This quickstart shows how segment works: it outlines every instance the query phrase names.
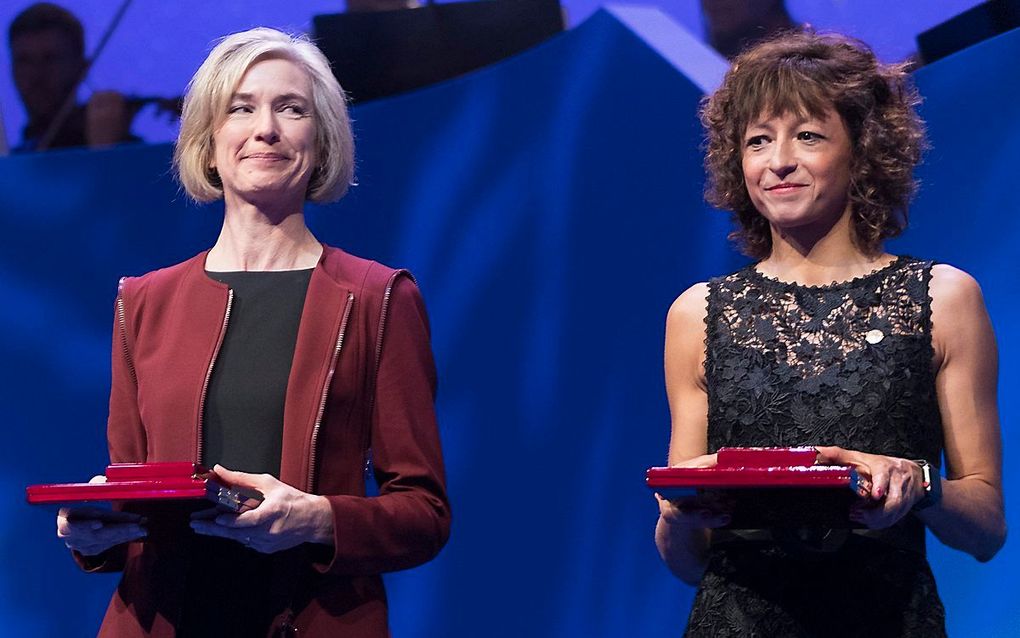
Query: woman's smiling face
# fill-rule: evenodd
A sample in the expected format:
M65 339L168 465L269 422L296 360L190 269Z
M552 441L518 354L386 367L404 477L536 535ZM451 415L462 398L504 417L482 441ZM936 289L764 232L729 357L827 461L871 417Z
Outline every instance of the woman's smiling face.
M851 174L850 168L852 148L848 132L841 118L834 109L828 108L822 117L789 112L778 115L763 116L751 122L745 131L742 161L745 185L753 205L775 228L784 229L820 222L831 223L846 212Z
M256 62L247 71L232 96L225 114L213 134L214 152L212 167L216 169L223 184L224 197L227 203L243 201L265 205L303 200L316 162L316 129L310 77L298 64L286 58L268 58Z

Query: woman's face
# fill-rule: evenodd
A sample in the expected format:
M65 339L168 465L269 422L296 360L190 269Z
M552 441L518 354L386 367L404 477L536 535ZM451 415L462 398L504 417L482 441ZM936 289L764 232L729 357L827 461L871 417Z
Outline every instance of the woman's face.
M764 116L752 122L745 131L742 161L745 184L754 206L774 227L791 228L819 222L832 223L846 211L850 181L851 143L842 118L830 107L822 119L807 115L788 113L773 117Z
M304 199L315 164L316 127L313 109L311 82L306 72L291 60L274 58L256 62L246 72L229 102L227 113L213 134L214 148L212 167L216 169L221 179L226 202L243 201L270 205Z

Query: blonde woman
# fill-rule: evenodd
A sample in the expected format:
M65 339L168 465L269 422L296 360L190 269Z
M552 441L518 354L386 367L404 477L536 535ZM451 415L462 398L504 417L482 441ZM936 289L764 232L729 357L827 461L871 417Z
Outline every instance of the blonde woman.
M87 571L124 571L99 633L109 636L288 635L313 636L388 636L386 599L380 573L415 566L434 557L448 538L450 515L433 403L436 382L424 305L411 276L319 243L304 223L303 203L339 200L353 179L353 143L344 95L322 54L310 42L266 28L230 35L215 47L190 83L174 160L182 185L196 201L225 200L223 230L212 248L180 264L122 281L116 311L108 440L111 462L193 461L212 466L229 483L260 490L266 498L256 509L238 515L199 511L176 538L147 540L145 521L103 522L63 510L58 518L58 533ZM378 485L378 496L366 497L364 479L369 462Z

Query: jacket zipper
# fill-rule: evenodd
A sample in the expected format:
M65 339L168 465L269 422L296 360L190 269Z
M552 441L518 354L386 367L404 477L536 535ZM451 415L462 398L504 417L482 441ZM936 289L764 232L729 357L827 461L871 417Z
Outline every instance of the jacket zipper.
M196 460L200 465L203 461L203 433L204 407L213 368L223 343L231 311L234 293L232 289L228 289L228 297L227 304L221 328L215 348L206 373L200 398L199 411L197 425Z
M308 471L306 483L306 491L310 493L314 491L314 479L316 470L318 437L331 383L344 342L346 331L355 298L353 292L348 292L347 299L330 364L324 384L321 392L319 405L311 436Z
M126 278L121 277L118 287L118 295L116 300L118 321L119 323L122 348L125 360L130 372L132 381L137 383L136 374L132 358L130 354L127 337L125 304L123 298L123 286Z
M414 277L406 271L394 275L388 283L383 296L383 302L380 315L375 351L372 386L368 407L370 420L374 409L376 384L380 363L381 365L382 344L384 332L392 290L398 277L402 274L407 276L414 282ZM363 469L366 480L371 476L372 451L370 443L365 446Z

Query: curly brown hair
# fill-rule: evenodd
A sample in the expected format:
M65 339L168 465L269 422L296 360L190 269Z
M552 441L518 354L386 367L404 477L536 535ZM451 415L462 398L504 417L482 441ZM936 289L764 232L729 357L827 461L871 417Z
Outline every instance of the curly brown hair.
M867 45L844 35L788 32L751 47L735 59L720 88L702 101L700 115L706 134L707 202L721 209L730 210L737 228L728 236L739 245L744 254L761 260L771 253L772 239L768 221L756 210L746 189L742 166L743 140L749 122L763 114L771 117L791 113L821 118L832 107L841 117L852 143L849 193L854 243L868 255L880 251L882 240L899 235L907 224L907 206L917 187L912 173L926 147L924 125L914 109L921 99L908 79L906 64L881 64Z

